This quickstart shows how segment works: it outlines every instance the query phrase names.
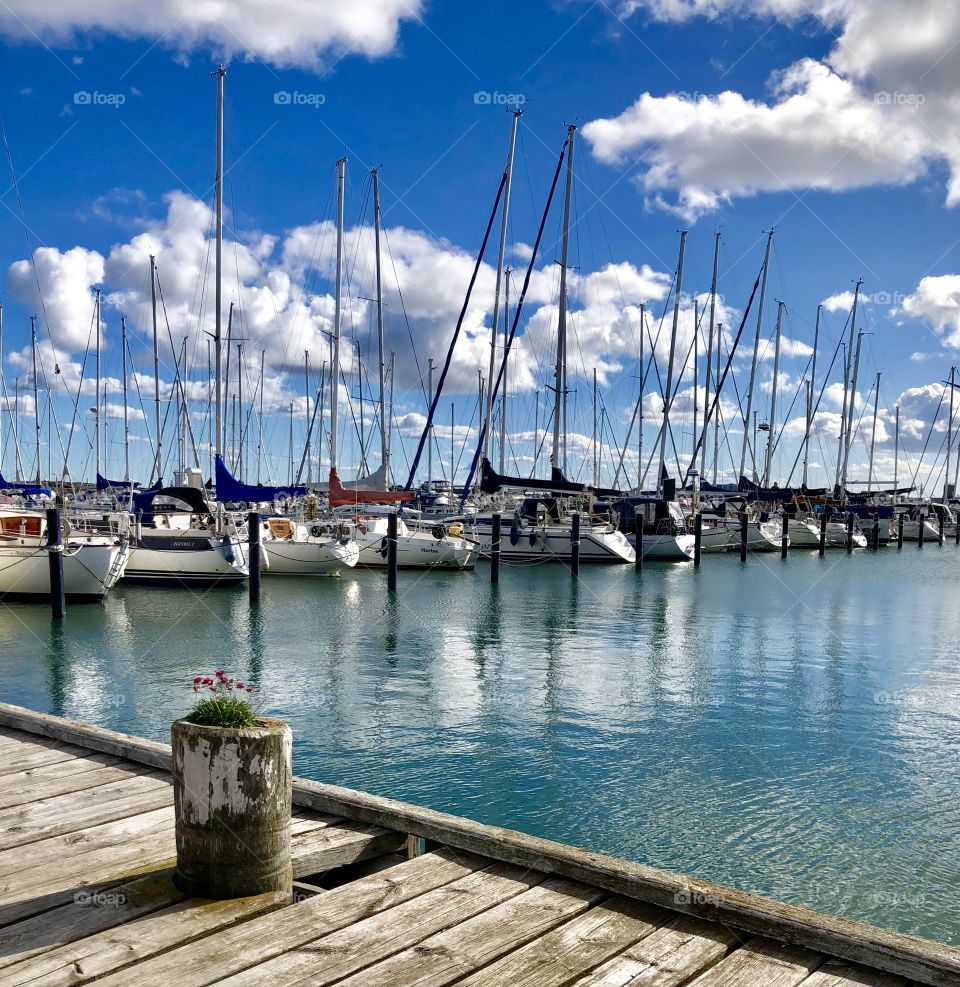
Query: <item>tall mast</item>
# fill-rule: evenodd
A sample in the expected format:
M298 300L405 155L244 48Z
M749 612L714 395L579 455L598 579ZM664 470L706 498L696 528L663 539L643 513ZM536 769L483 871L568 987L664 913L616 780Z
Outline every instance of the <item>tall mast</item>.
M222 384L223 396L223 426L222 445L224 450L230 448L227 439L228 420L230 412L227 407L229 396L229 391L231 378L232 330L234 304L232 300L228 309L228 317L225 344L226 348L225 371ZM235 450L230 454L235 456Z
M857 339L850 392L849 407L849 416L844 445L844 454L841 478L841 486L845 488L847 480L847 473L850 449L852 444L853 430L853 417L860 360L863 332L858 332Z
M222 382L222 233L223 192L223 143L224 87L225 68L220 64L216 71L217 85L216 158L215 193L215 317L214 350L215 424L216 430L215 455L223 456L224 434ZM229 320L232 321L232 302Z
M898 465L899 443L899 405L895 405L895 437L894 460L894 496L893 494L894 505L897 501L897 496L896 492L898 481Z
M155 256L150 254L151 299L154 369L155 399L155 452L154 477L158 481L161 477L162 464L161 447L161 409L159 363L159 351L157 321L156 292L156 269Z
M294 432L294 404L292 401L289 406L289 426L288 459L289 481L290 486L294 486L294 456L293 452Z
M853 359L855 324L858 304L859 292L862 280L858 279L856 283L853 303L851 313L849 337L844 360L844 387L836 473L836 485L840 486L843 476L843 464L847 445L848 423L848 401L850 381L851 363ZM852 423L852 413L849 419ZM851 406L854 399L850 399Z
M566 286L574 157L575 125L568 125L567 140L568 150L562 238L559 298L559 316L557 342L557 354L555 372L555 398L551 463L552 467L566 471L565 455L561 461L561 421L565 426L566 418L566 347L567 307ZM565 435L563 446L565 454L566 440Z
M775 349L769 420L768 424L766 460L765 464L763 486L769 486L771 475L772 457L774 445L779 368L781 348L781 337L782 315L784 304L782 300L778 300L777 316L775 334Z
M306 404L305 420L306 430L306 443L305 452L307 463L307 482L308 486L312 484L312 473L311 450L310 432L311 418L311 401L309 371L309 350L304 350L304 389Z
M715 235L715 245L710 295L710 304L704 398L703 436L701 451L701 466L700 471L701 481L705 478L707 458L708 430L712 403L711 399L712 379L712 360L714 340L715 313L718 278L718 268L720 241L721 235L718 231Z
M454 430L455 428L454 422L455 418L455 402L451 402L450 431L450 487L452 495L454 489L455 457Z
M593 369L592 410L592 485L595 489L598 485L597 441L597 372L595 367Z
M639 359L640 372L639 381L638 437L638 475L637 494L642 494L643 476L643 420L644 416L643 405L644 370L644 354L646 329L645 324L645 305L641 302L640 311L640 336Z
M390 483L389 454L387 434L385 387L385 362L383 304L382 298L380 209L378 171L375 167L371 172L372 180L375 242L375 270L378 350L379 366L379 400L381 432L381 461L386 485Z
M261 349L260 354L259 410L258 423L257 466L257 484L261 483L261 471L263 444L264 393L265 369L265 349Z
M507 358L505 353L504 362L503 387L500 402L500 429L499 470L502 475L505 471L506 425L507 420L509 369ZM509 331L509 295L511 270L508 266L504 272L504 331L505 339Z
M36 446L37 465L36 480L38 485L41 481L41 432L38 396L37 345L36 330L36 316L31 316L32 373L33 379L34 414L35 420ZM99 288L96 295L97 299L97 317L99 322ZM99 406L96 412L99 419Z
M238 476L241 482L245 482L244 469L244 437L245 431L243 415L243 349L242 342L237 344L237 373L238 383L237 406L236 414L239 420L238 453L237 459L238 467Z
M764 260L753 353L747 398L747 404L743 419L743 441L741 451L739 474L736 479L739 484L739 478L745 475L746 455L748 445L753 396L762 327L762 321L769 262L770 248L774 231L771 229L768 234ZM752 449L752 457L755 465L756 459L756 449Z
M15 475L16 480L19 481L23 480L21 450L20 452L19 413L19 377L15 377L15 395L13 421L14 438L16 458Z
M100 422L101 408L100 396L101 392L101 323L100 302L101 294L98 287L95 291L95 306L94 310L95 318L95 420L95 469L98 476L101 472L101 426ZM35 318L31 318L31 323L35 349Z
M714 442L712 472L712 481L715 486L718 481L718 467L720 443L720 394L721 370L721 358L722 324L718 322L716 334L716 364L715 377L717 384L717 411L714 421Z
M816 312L814 340L810 380L808 386L804 444L803 474L802 483L805 488L808 482L809 448L814 413L813 400L816 382L816 367L818 351L819 329L822 305L818 305Z
M874 457L876 433L876 428L878 412L879 390L881 373L877 372L876 376L874 392L874 404L870 448L867 489L868 493L872 485L873 475Z
M330 409L331 415L330 438L330 469L336 469L338 460L338 415L340 371L340 341L342 298L344 220L345 170L347 158L343 157L337 161L337 224L335 306L333 333L333 349L331 365L331 388Z
M130 478L129 457L129 433L127 363L127 349L125 319L122 315L121 323L122 362L123 396L124 453L124 480L129 482Z
M504 261L508 228L509 208L512 180L512 173L518 123L523 110L514 110L513 115L507 160L504 175L504 188L499 245L496 273L494 303L492 321L488 380L492 383L488 389L485 419L483 457L489 459L492 425L493 403L493 386L496 370L496 350L500 305L501 284L504 270ZM503 469L503 461L501 456L501 472Z
M387 444L388 460L391 454L392 440L393 412L394 386L395 356L395 352L391 351L390 358L390 367L389 374L390 378L389 397L389 405L387 417L387 435L388 439ZM386 480L389 484L389 475Z
M681 295L683 263L687 231L682 231L680 235L680 241L675 291L674 308L669 355L667 380L663 400L663 411L660 441L657 481L658 497L663 498L663 477L665 466L666 442L669 425L669 416L671 401Z
M427 473L428 491L432 491L431 483L432 479L432 462L433 440L433 425L431 420L428 431L427 451L428 455ZM433 403L433 378L434 362L433 358L429 358L428 365L428 407L432 407Z
M3 405L7 411L8 419L11 419L9 405L5 386L3 366L3 307L0 303L0 393L3 399ZM0 407L0 473L2 473L4 447L3 413L3 409Z
M950 394L945 466L943 496L943 503L948 505L949 499L950 473L950 459L953 436L954 389L955 367L952 366L950 376Z
M208 336L206 341L207 351L207 418L206 427L209 434L208 448L209 452L209 466L210 476L214 476L214 451L217 444L213 431L215 427L213 416L213 369L211 353L211 340Z
M694 300L694 329L692 353L693 359L692 373L693 411L692 420L693 424L692 433L692 440L694 448L693 460L695 463L695 452L697 425L699 415L698 392L698 382L697 377L699 362L699 327L700 323L699 302L695 295ZM681 382L683 374L681 370Z

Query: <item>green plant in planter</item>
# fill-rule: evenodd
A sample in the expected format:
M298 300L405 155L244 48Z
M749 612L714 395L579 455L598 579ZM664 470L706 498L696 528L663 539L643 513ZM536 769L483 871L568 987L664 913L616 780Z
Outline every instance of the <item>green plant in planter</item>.
M193 691L198 694L202 692L211 693L198 699L194 707L183 719L197 725L232 729L257 726L258 718L246 696L254 691L253 687L231 677L222 669L218 669L212 677L195 676L193 680Z

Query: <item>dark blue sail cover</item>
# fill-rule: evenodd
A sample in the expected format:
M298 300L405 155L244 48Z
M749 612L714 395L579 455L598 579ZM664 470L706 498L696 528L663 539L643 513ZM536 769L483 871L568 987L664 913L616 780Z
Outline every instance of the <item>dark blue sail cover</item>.
M308 490L305 486L283 487L243 484L232 475L226 467L221 456L217 456L215 462L215 482L217 499L222 502L236 502L255 503L274 500L279 497L304 496Z
M140 487L140 483L132 481L122 480L110 480L97 473L96 476L96 490L103 490L113 488L128 488L132 485L135 489Z
M53 493L52 489L37 484L16 482L7 481L0 472L0 489L16 491L31 496L43 496L52 497Z

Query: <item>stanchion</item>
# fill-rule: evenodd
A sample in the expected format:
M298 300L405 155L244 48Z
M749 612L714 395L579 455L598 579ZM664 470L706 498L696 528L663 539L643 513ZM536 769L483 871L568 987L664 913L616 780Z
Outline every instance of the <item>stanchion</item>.
M580 556L580 529L581 517L579 512L574 512L572 516L571 539L571 575L575 578L579 576Z
M898 516L897 539L897 545L898 549L902 549L904 536L904 516L902 512Z
M392 513L388 517L387 552L388 584L388 591L394 593L397 589L397 577L398 561L397 556L398 534L398 518L396 513Z
M694 563L695 567L699 567L701 563L702 535L703 518L701 513L696 513L694 521Z
M250 511L247 517L248 540L249 600L251 604L259 603L261 592L261 524L258 512Z
M65 614L65 594L63 578L63 550L60 526L60 513L57 508L47 509L47 544L49 567L51 607L52 618L56 620L64 619Z
M501 540L502 516L499 512L495 512L492 516L491 555L491 584L497 584L499 580L501 556Z
M781 558L786 559L788 554L789 542L789 515L784 513L782 520L781 553Z
M746 512L741 512L740 519L740 558L741 562L745 562L747 558L748 534L748 517Z
M820 519L820 534L818 550L819 557L823 557L825 553L828 521L828 511L825 504Z

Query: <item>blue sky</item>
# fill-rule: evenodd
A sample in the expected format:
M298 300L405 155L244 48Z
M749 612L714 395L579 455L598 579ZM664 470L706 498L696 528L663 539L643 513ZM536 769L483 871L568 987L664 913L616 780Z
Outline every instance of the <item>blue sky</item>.
M127 3L121 16L96 2L81 16L65 5L13 3L0 21L6 79L0 106L28 233L6 174L0 264L8 270L41 246L47 254L12 270L4 297L4 371L9 395L21 377L21 459L28 474L34 462L28 316L41 313L42 360L65 443L78 380L67 368L83 360L94 284L103 283L104 374L111 377L107 468L123 469L119 426L119 316L126 315L148 415L152 390L144 257L154 245L175 339L189 335L192 427L203 445L205 338L212 296L204 206L212 202L214 82L208 74L220 59L227 61L227 300L243 306L248 353L244 396L257 393L259 350L266 349L263 479L286 480L289 402L295 401L295 447L303 443L302 350L319 366L329 320L330 228L335 160L348 155L347 226L362 229L348 245L352 303L343 335L360 340L366 388L375 369L370 328L367 170L380 165L383 211L396 279L388 271L388 344L397 354L395 469L400 479L425 409L409 337L421 363L443 359L504 162L512 103L523 105L510 223L510 244L530 244L568 121L579 125L571 260L579 282L573 290L570 472L588 479L591 372L597 366L608 424L602 470L607 481L636 397L636 306L646 299L655 330L675 263L679 229L689 229L683 282L685 322L691 323L692 294L708 291L715 230L723 231L719 287L728 321L737 320L761 263L765 229L776 228L761 348L769 358L777 298L787 305L778 428L805 376L816 305L864 280L863 343L852 476L865 467L874 374L881 371L878 473L891 477L893 406L901 404L900 476L916 460L960 339L957 213L950 203L954 154L949 5L925 0L916 13L944 29L907 44L896 5L873 0L869 26L856 5L764 0L751 16L737 0L463 5L365 0L352 15L325 14L323 3L303 21L286 5L244 0L231 24L189 24L166 12L167 3ZM543 427L556 297L559 208L554 209L523 329L529 344L517 355L507 465L530 471L536 389ZM474 446L474 380L485 364L494 272L484 269L441 418L448 424L452 399L460 480ZM826 395L810 460L832 463L839 409L836 385ZM824 315L819 388L827 365L848 313L843 299ZM795 457L802 401L797 401L775 456L775 471L786 475ZM69 461L74 477L93 478L89 409ZM692 442L688 387L678 395L674 436L681 452ZM353 425L344 420L340 471L351 476L360 458ZM146 480L150 459L142 421L134 421L133 472ZM652 449L660 409L653 377L647 386L645 446ZM943 414L918 477L935 476L946 422ZM723 396L731 446L740 450L735 397ZM763 359L756 402L766 417L771 360ZM750 333L734 366L739 391L747 386ZM259 434L255 408L248 432L247 465ZM6 421L3 470L16 468ZM449 456L449 424L436 434L445 461ZM165 346L162 377L168 386L174 369ZM399 312L398 278L410 324ZM54 438L54 472L63 459ZM357 395L353 365L346 380ZM510 263L523 268L522 247Z

